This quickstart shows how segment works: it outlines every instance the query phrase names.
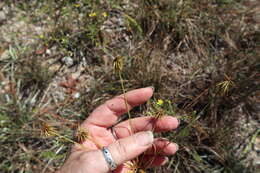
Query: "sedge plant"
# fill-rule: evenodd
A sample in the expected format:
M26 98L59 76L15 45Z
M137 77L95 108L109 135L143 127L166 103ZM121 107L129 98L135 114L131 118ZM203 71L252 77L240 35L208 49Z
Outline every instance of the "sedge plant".
M41 132L42 130L42 135L46 137L56 137L61 140L74 144L81 147L83 149L87 151L89 151L89 150L85 145L84 147L83 142L87 140L91 140L97 147L101 148L101 145L96 142L91 136L86 129L84 129L79 126L78 126L75 137L76 137L76 140L71 139L68 137L60 134L54 127L49 124L45 122L42 122L42 127Z

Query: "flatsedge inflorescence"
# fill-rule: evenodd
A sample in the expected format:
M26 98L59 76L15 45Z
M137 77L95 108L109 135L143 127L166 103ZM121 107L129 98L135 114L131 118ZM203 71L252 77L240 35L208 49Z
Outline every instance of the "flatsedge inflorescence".
M44 135L46 137L55 136L56 133L57 135L57 130L56 132L55 128L44 122L42 124L42 135Z
M87 130L81 127L78 127L76 133L76 139L78 143L82 143L88 139L90 139L90 135Z
M128 170L127 173L146 173L145 168L144 169L141 165L141 162L140 157L138 157L124 164Z
M78 128L77 132L76 137L77 140L73 140L66 136L62 135L52 126L45 122L43 122L42 125L42 130L41 128L42 134L46 137L58 137L55 139L59 140L64 141L80 146L84 149L89 150L84 146L81 144L88 139L90 140L89 134L85 129L79 128Z
M230 90L235 86L235 84L232 79L232 78L225 74L224 79L224 81L218 83L217 86L217 88L218 86L222 95L228 95Z
M124 61L124 57L122 56L118 56L114 59L113 64L113 68L114 72L118 74L119 72L120 74L123 69Z
M159 100L152 101L151 107L150 108L148 112L147 113L148 116L152 116L153 117L157 120L162 118L162 117L166 115L166 112L164 107L165 105L165 103L163 99L157 99Z

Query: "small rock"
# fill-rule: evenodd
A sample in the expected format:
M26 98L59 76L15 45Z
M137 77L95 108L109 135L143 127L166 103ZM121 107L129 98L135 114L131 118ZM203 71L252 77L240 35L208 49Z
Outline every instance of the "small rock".
M51 50L49 49L47 49L46 52L47 55L50 55L51 54Z
M0 60L8 59L9 55L9 51L7 50L5 50L0 56Z
M71 58L72 57L66 56L62 58L62 62L66 64L64 65L71 66L73 65L73 59Z
M6 14L2 11L0 11L0 21L2 21L6 19Z
M87 66L87 62L85 57L83 57L82 60L82 66L85 67Z
M113 24L117 24L118 22L118 18L114 17L113 16L110 20Z
M0 8L1 10L4 6L5 5L4 2L0 2Z
M80 97L80 93L78 92L77 92L72 96L76 99L78 99Z
M124 26L125 22L124 23L124 19L120 18L118 20L118 25L120 26Z
M108 21L105 21L103 25L110 26L114 24L109 20L106 20Z
M73 79L78 79L79 78L81 73L80 72L79 70L78 72L72 73L71 76Z
M55 72L59 70L61 66L60 64L55 64L49 67L50 72L51 71Z
M108 33L113 33L113 30L109 29L104 30Z
M43 27L39 26L34 26L34 29L36 33L40 35L40 33L41 35L43 31Z

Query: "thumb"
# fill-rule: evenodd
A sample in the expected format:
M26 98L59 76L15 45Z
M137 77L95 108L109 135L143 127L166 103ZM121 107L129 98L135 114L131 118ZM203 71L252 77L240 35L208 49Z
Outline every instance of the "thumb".
M109 150L116 164L118 165L122 164L127 161L131 160L135 158L142 153L148 149L152 144L154 140L154 137L152 132L150 131L142 131L144 132L140 132L128 137L118 140L114 143L108 146L108 150Z

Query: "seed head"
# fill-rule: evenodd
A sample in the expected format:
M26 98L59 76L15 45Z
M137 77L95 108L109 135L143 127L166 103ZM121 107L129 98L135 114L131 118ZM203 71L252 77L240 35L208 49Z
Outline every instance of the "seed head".
M86 129L79 127L78 128L76 134L76 139L78 143L82 143L88 139L89 138L89 134Z
M141 168L141 164L139 158L137 158L135 159L130 161L126 163L125 164L128 169L131 169L126 173L146 173L145 169Z
M118 73L122 71L123 67L124 60L122 56L119 56L115 58L113 62L113 68L116 74L117 73Z
M44 122L42 124L42 134L47 137L52 136L54 136L56 134L56 130L53 128L55 127L53 127L48 124Z
M157 119L161 119L164 115L165 117L165 111L162 109L158 109L157 111L152 114L154 118L155 117Z
M228 95L230 88L234 87L235 85L236 84L232 81L231 77L230 77L226 75L225 76L225 80L217 84L217 88L218 86L221 90L223 95Z

